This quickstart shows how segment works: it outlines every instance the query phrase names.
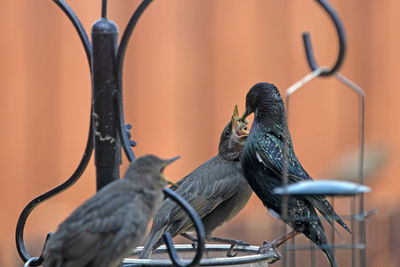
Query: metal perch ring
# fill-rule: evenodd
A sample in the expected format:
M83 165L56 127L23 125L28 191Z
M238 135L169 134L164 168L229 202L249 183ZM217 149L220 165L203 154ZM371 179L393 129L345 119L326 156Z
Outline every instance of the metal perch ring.
M262 254L258 254L259 246L238 246L235 251L247 253L251 255L247 255L232 257L202 258L198 266L220 266L227 265L248 264L260 262L274 263L282 257L278 251L271 249ZM123 267L140 266L173 266L167 255L165 259L147 259L125 258L123 261ZM205 244L205 252L224 252L229 251L230 245L224 244ZM180 245L174 245L177 252L195 252L194 248L189 244L182 244ZM155 254L167 253L167 248L163 245L152 253ZM143 247L139 247L132 252L132 255L138 255L143 249ZM182 260L182 262L187 263L190 261L188 260Z

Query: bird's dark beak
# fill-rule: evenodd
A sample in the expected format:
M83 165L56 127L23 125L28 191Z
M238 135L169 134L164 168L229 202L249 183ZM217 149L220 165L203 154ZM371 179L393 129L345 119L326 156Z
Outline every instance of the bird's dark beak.
M179 156L175 156L177 157L174 157L163 161L165 162L164 167L172 163L181 157Z
M249 133L247 126L248 122L247 120L242 120L239 116L238 108L236 104L235 106L232 118L231 120L232 130L237 137L240 138L247 137Z
M248 107L246 105L246 107L245 111L240 119L241 121L245 121L246 118L252 113Z

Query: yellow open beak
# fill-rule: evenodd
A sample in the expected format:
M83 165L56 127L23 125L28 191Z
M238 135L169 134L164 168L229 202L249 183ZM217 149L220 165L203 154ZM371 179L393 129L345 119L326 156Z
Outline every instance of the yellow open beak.
M247 127L248 121L239 117L239 114L237 105L235 105L233 115L231 120L232 130L238 138L248 137L249 131Z

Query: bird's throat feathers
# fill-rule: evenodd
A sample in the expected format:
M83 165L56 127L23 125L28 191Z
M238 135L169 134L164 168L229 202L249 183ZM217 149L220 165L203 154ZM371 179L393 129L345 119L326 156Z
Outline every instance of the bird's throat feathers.
M259 124L265 126L262 128L270 128L271 131L280 133L287 127L286 116L285 110L283 105L278 105L275 103L271 104L267 104L263 105L259 105L256 109L254 113L255 117L254 118L254 123Z

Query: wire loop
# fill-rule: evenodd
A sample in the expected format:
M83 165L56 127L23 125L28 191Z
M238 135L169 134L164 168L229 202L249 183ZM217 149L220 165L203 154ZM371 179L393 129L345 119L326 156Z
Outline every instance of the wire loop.
M188 202L172 190L168 188L163 189L165 195L170 198L175 202L180 205L183 210L187 212L194 224L197 234L197 241L196 252L195 256L191 262L186 265L180 260L178 256L175 248L172 241L172 235L167 231L164 235L164 240L168 249L168 253L171 259L175 266L182 267L192 267L198 265L202 257L205 247L205 230L200 218L193 208L188 204Z
M25 262L31 261L29 266L38 266L44 259L35 257L31 258L27 252L24 243L24 239L23 237L25 224L28 217L35 207L56 195L62 192L74 184L79 179L86 168L91 156L93 148L93 142L92 119L90 114L90 124L87 144L82 158L78 166L75 171L67 181L32 200L22 211L18 220L16 230L16 242L17 250L22 260ZM70 7L62 0L53 0L62 10L70 20L75 28L80 38L86 53L89 66L91 68L91 44L87 35L79 19Z
M338 56L335 63L331 69L326 69L318 75L325 77L329 76L335 73L339 69L342 64L345 55L346 47L346 42L345 31L341 21L338 15L331 5L327 1L323 0L316 0L321 7L325 10L333 22L335 26L337 32L339 44L339 49ZM314 71L320 68L316 62L312 46L311 38L309 33L305 32L303 35L303 41L307 59L309 65L312 71Z
M27 218L35 207L44 201L62 192L74 184L80 177L86 168L89 161L93 150L93 126L92 114L90 116L90 127L88 140L84 154L77 168L70 178L62 184L32 200L23 210L17 222L16 235L16 243L18 252L21 258L25 262L25 266L39 266L43 261L43 257L30 257L25 248L23 237L24 229ZM129 129L124 122L122 92L122 71L126 48L136 23L152 0L143 0L132 16L123 34L116 57L116 72L119 92L115 97L117 112L117 119L118 123L116 126L119 130L120 140L127 156L130 162L135 159L131 146L136 144L130 137L128 131ZM173 245L171 236L165 238L171 258L171 259L177 266L184 267L189 267L197 265L200 261L204 250L205 244L204 238L205 238L204 227L199 217L192 207L185 200L170 189L165 188L164 193L185 210L193 221L197 232L198 240L197 252L192 262L185 266L177 256L177 252ZM58 5L71 21L75 28L80 38L85 50L91 73L92 71L92 45L79 19L70 7L62 0L52 0ZM106 19L107 13L107 0L102 0L102 17ZM48 234L46 241L52 235ZM91 109L91 114L93 110L93 105Z

